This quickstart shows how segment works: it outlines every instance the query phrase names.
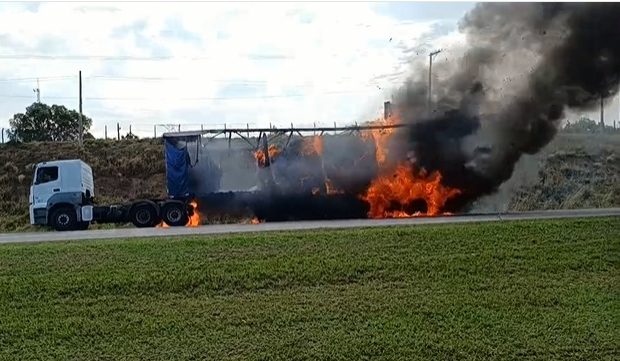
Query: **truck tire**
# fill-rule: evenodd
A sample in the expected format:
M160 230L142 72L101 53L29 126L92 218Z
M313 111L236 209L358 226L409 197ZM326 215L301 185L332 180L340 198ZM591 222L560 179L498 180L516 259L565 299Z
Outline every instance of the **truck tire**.
M156 208L153 205L146 203L142 204L139 204L132 207L130 213L129 218L132 223L138 228L151 228L155 226L160 223Z
M79 226L75 209L67 207L62 207L53 211L49 222L52 227L57 231L72 231L77 230Z
M169 226L174 227L185 226L189 221L189 217L187 213L185 204L181 202L165 202L161 208L161 216L163 221Z

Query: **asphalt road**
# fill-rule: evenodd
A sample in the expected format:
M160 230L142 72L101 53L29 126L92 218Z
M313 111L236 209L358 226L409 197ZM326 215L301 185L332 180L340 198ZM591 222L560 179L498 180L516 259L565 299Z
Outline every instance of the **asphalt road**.
M276 231L290 231L301 230L375 227L400 225L442 224L501 221L546 219L596 217L620 216L620 208L611 208L607 209L595 209L527 212L519 213L461 215L442 217L422 217L402 219L373 219L318 221L281 222L275 223L211 225L196 227L124 229L102 230L94 230L67 232L15 233L0 234L0 244L63 241L148 237L164 237L190 235L219 234Z

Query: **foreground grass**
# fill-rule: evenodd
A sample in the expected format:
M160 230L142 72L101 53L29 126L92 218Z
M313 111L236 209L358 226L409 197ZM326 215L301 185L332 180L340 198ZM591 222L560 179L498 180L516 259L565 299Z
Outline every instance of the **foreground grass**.
M378 359L382 360L473 359L620 359L620 221L613 219L525 222L266 234L178 239L134 240L28 245L7 245L0 247L0 360L175 360L206 359L217 360Z

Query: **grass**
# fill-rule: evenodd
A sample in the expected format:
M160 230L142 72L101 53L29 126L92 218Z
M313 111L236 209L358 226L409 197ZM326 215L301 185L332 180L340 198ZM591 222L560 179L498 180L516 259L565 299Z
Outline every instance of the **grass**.
M0 360L181 360L200 359L223 360L436 360L538 359L577 360L620 360L620 223L617 218L599 219L408 227L308 232L293 232L163 239L80 242L28 245L3 245L0 250Z

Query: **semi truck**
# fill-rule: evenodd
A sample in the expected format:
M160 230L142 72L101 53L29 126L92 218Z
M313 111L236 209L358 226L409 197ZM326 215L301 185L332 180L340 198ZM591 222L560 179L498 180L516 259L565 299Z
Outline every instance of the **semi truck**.
M159 226L162 222L171 227L186 226L196 210L194 196L189 190L191 161L188 150L187 139L179 136L168 136L164 138L168 197L160 199L136 199L121 204L105 205L98 205L95 200L95 182L92 169L87 163L80 159L58 160L39 163L34 166L34 175L29 194L29 212L31 225L50 227L58 231L86 230L93 223L103 224L108 223L130 223L139 228Z
M81 159L47 161L35 165L33 181L30 188L29 202L30 224L49 227L59 231L85 230L93 223L130 223L140 228L157 226L163 223L171 227L186 226L194 213L234 214L247 211L263 221L366 218L369 205L358 197L359 190L366 188L375 173L374 154L366 154L375 149L373 141L355 137L346 144L344 137L336 137L332 143L326 143L327 150L319 162L301 154L302 149L293 145L292 135L312 132L339 131L345 133L396 127L401 125L363 126L333 128L294 128L282 130L266 129L233 129L164 133L163 138L166 167L166 198L136 199L120 204L107 205L97 204L95 194L95 181L92 168ZM229 175L228 184L232 178L244 184L242 189L221 189L222 165L237 168L237 158L228 158L218 164L210 152L227 153L218 145L207 151L202 138L206 134L214 135L206 143L223 133L229 146L233 133L249 145L251 154L261 149L267 158L256 164L256 179L252 180L249 173ZM289 135L279 159L270 161L268 133L273 137ZM322 185L328 177L340 188L350 191L328 194ZM250 132L260 133L254 140L244 135ZM352 177L342 176L359 173ZM255 181L257 186L248 186ZM344 145L348 150L341 150Z
M132 223L137 227L155 227L163 222L172 227L186 225L193 214L194 208L187 199L140 199L114 205L97 205L95 201L94 180L91 166L79 159L41 162L35 166L34 180L30 190L29 209L31 225L49 226L58 231L86 230L91 223Z

